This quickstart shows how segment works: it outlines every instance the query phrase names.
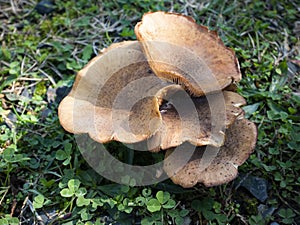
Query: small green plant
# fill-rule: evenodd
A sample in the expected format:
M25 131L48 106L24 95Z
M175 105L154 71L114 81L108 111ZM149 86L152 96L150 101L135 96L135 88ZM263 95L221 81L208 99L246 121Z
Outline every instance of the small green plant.
M220 205L211 198L205 198L201 200L193 200L191 204L191 207L196 211L197 211L200 218L204 217L207 220L212 222L215 221L220 225L225 223L228 222L228 219L226 215L222 214L221 210L220 209Z
M87 192L86 188L82 187L80 187L81 182L77 179L72 179L68 181L68 187L63 189L62 189L60 193L62 197L71 198L68 205L70 205L70 209L72 210L73 202L76 198L76 205L80 207L85 205L89 205L90 203L90 199L85 199L84 197L87 193Z
M146 216L141 222L142 225L148 225L152 224L159 225L163 225L165 221L169 221L168 217L175 224L183 224L184 218L188 215L189 211L190 210L184 209L177 209L175 200L172 199L170 194L169 192L159 191L156 193L155 197L153 197L148 193L152 193L149 191L147 194L147 189L144 189L143 194L145 198L139 198L137 201L142 202L146 205L147 209L151 214L151 216Z
M63 165L67 165L70 164L71 159L72 155L72 144L68 142L65 142L63 146L64 149L62 150L58 150L56 153L56 159L59 160L63 161Z
M263 216L259 214L259 215L254 216L253 214L249 219L249 221L248 221L250 225L265 225L266 223L265 219L262 217Z
M0 219L0 225L19 225L20 222L18 218L14 217L12 217L9 215L5 215L4 218Z
M152 198L150 199L146 202L147 210L152 213L158 211L159 211L163 208L164 209L170 209L175 207L176 203L174 200L170 199L170 195L168 192L158 191L156 195L156 198Z
M282 218L281 222L285 224L292 224L294 221L294 217L297 215L290 209L280 209L278 213L278 215Z

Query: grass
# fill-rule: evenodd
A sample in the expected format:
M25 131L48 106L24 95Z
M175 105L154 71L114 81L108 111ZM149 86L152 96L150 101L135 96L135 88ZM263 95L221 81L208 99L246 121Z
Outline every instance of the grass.
M55 9L51 14L45 15L38 14L34 8L38 2L31 0L10 1L0 0L0 43L0 92L0 224L37 224L39 219L52 224L107 224L115 222L121 224L185 224L233 224L268 224L275 222L282 224L300 224L300 218L300 146L299 45L299 32L295 27L295 22L300 21L298 1L248 1L244 3L237 1L166 1L125 1L121 0L107 1L55 1ZM140 20L143 13L157 10L174 11L192 16L200 23L218 32L225 44L235 50L241 66L243 78L238 90L247 100L248 104L244 109L248 118L256 123L259 130L258 141L255 151L248 160L239 170L240 174L252 175L265 179L268 183L268 198L262 203L245 189L236 187L234 182L211 188L206 188L200 185L194 188L185 190L167 181L148 187L132 187L113 183L105 179L92 170L82 157L76 146L73 136L62 129L57 119L57 110L58 102L71 86L76 74L98 51L114 42L135 39L133 31L134 25ZM117 158L124 159L128 153L125 148L113 142L109 148L118 150ZM149 161L159 161L163 154L156 158L149 154ZM269 210L268 214L262 208Z

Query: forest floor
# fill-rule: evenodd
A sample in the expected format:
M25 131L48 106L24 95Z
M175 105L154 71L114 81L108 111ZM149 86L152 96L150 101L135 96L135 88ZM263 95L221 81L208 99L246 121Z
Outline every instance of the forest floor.
M214 0L210 1L181 0L151 1L116 0L110 1L81 0L77 1L45 0L39 2L32 0L0 0L0 186L0 224L157 224L247 224L251 225L278 224L300 224L300 40L300 7L296 0L286 1L257 1ZM77 72L102 49L114 42L126 40L135 40L134 27L145 12L160 10L181 13L192 17L200 24L207 26L212 30L216 30L225 45L233 49L239 61L243 77L242 81L238 84L238 91L248 102L244 108L246 117L258 126L258 138L255 150L248 160L239 168L239 177L232 182L222 185L208 188L198 183L194 188L184 189L167 180L154 185L141 187L123 185L112 182L97 174L82 157L73 135L65 131L59 123L57 112L58 104L71 88ZM119 160L128 159L129 150L117 143L112 143L107 146ZM142 159L135 154L133 163L140 164L160 161L165 155L161 153L149 154ZM167 203L175 205L168 207Z

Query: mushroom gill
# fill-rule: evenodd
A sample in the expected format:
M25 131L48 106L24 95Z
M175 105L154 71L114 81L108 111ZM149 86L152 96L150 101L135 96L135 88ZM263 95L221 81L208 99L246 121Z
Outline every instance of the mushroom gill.
M143 49L151 67L156 75L163 79L180 84L190 93L195 96L201 96L213 92L222 90L233 82L237 82L241 80L241 75L238 62L233 51L225 46L215 31L211 31L206 27L198 24L190 17L174 13L160 12L145 13L142 19L135 27L135 32L137 39L141 42Z

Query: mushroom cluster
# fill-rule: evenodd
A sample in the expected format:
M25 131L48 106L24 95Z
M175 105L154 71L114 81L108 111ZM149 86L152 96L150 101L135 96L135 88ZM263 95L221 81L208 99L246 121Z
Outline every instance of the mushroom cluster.
M251 122L244 118L244 111L239 107L246 104L244 98L235 92L235 84L241 80L241 74L237 59L233 51L225 46L215 31L210 31L207 27L199 25L191 18L180 14L161 12L146 13L141 20L135 27L136 41L127 41L113 44L94 58L78 73L71 92L62 101L59 106L58 112L61 125L68 131L75 134L88 133L91 138L100 143L106 143L112 141L118 141L124 143L147 143L148 150L154 152L165 150L164 170L173 182L187 188L199 183L209 186L219 185L230 181L237 176L237 167L244 163L255 147L257 133L256 126ZM190 153L191 157L187 160L181 154Z

